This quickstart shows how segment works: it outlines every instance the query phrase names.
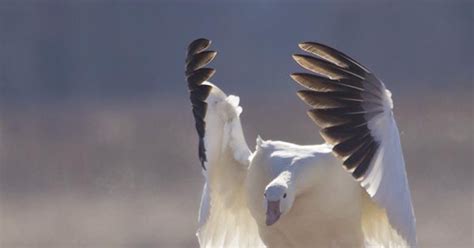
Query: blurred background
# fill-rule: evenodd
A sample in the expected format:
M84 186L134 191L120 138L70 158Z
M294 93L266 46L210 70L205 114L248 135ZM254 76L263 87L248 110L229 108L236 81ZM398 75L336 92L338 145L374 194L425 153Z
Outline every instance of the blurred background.
M295 96L297 88L288 75L300 70L290 56L297 51L298 42L309 40L322 42L342 50L375 72L393 93L395 112L401 135L417 220L419 247L473 247L473 127L474 5L472 1L311 1L167 1L2 1L0 5L0 248L36 247L53 248L83 247L87 248L126 247L196 247L197 216L203 180L197 155L197 140L183 72L186 43L198 37L213 39L212 49L220 51L212 66L218 70L212 81L227 92L241 96L243 128L250 147L254 147L257 133L265 139L277 139L303 144L322 143L317 127L305 116L306 107Z

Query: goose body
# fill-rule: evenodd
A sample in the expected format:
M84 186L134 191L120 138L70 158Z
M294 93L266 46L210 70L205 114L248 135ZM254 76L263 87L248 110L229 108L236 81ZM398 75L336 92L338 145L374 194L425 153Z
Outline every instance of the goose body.
M329 247L333 246L344 247L362 246L363 241L360 220L361 200L360 196L363 192L358 184L347 173L340 169L340 163L332 154L331 146L324 144L320 145L302 146L280 141L267 141L257 140L257 146L251 161L246 184L249 201L248 207L259 228L259 234L269 247ZM272 180L285 173L292 173L296 178L297 195L291 210L280 218L275 224L268 226L265 222L265 211L262 197L266 187Z
M189 44L186 62L186 74L199 142L199 156L206 181L203 190L199 218L198 240L202 247L416 247L415 221L398 131L393 115L391 94L380 81L367 69L346 55L334 49L318 43L308 42L300 44L300 48L314 56L304 55L294 55L295 62L313 73L295 73L290 76L307 90L298 91L298 96L312 108L307 113L320 128L325 144L303 146L281 141L264 140L258 137L255 151L251 151L246 143L239 117L242 110L237 96L227 95L209 80L216 70L204 67L216 56L216 52L207 50L211 41L204 39L198 39Z

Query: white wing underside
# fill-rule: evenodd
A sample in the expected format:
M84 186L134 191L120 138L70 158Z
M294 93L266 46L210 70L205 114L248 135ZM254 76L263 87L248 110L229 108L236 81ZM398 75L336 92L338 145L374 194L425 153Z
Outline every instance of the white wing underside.
M375 155L369 170L361 183L371 198L377 205L374 204L367 198L366 206L362 221L362 225L368 247L404 247L414 247L416 243L415 221L407 179L404 160L400 142L399 133L391 109L383 114L375 118L369 122L369 128L376 138L380 143L380 147L378 151Z
M206 127L204 141L206 150L207 160L205 164L206 170L203 171L206 181L203 191L199 219L199 228L197 235L201 247L264 247L259 235L257 226L247 207L244 183L248 168L250 152L244 138L238 114L243 110L238 106L239 98L235 96L226 96L220 89L208 82L203 83L213 87L206 101L207 105L207 111L205 119Z

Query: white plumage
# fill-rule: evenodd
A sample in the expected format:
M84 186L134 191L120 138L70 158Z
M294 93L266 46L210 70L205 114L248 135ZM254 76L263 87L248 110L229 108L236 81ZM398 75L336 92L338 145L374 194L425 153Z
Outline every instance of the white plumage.
M244 184L249 164L250 151L244 139L239 118L241 109L238 105L238 98L234 96L227 97L221 90L206 81L205 83L213 87L207 99L207 114L205 118L206 128L206 135L204 139L207 157L206 168L203 172L206 179L202 197L199 222L200 226L197 234L201 247L264 247L258 233L257 226L248 209Z
M294 55L296 62L306 69L318 74L294 73L291 77L309 90L299 91L299 96L313 108L309 112L310 117L322 128L321 133L327 144L303 146L280 141L265 141L258 137L255 152L251 152L245 141L239 117L242 110L237 96L228 96L217 87L207 81L214 73L214 69L204 68L217 54L212 51L206 51L210 44L209 40L199 39L189 45L186 71L196 125L200 140L199 153L206 182L204 186L199 217L198 239L201 247L416 247L415 222L397 126L393 117L391 95L382 82L361 65L339 51L317 43L301 43L300 48L316 56Z

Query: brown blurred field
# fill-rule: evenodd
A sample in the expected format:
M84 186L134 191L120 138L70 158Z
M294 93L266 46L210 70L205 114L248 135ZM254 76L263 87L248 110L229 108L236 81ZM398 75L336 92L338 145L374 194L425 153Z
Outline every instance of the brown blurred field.
M98 104L45 105L30 107L12 106L2 113L2 146L0 184L0 245L5 248L32 247L196 247L195 229L202 182L196 151L196 138L186 95L181 98L145 102ZM472 153L473 149L473 115L472 94L460 92L449 96L429 92L422 98L403 92L395 92L396 114L400 128L417 219L418 236L420 247L472 247L473 215ZM253 148L257 132L266 139L281 139L303 144L316 143L321 140L315 127L304 114L305 108L297 99L292 91L282 92L267 95L262 99L241 94L243 110L242 117L248 143ZM280 105L274 105L272 99L280 99Z

